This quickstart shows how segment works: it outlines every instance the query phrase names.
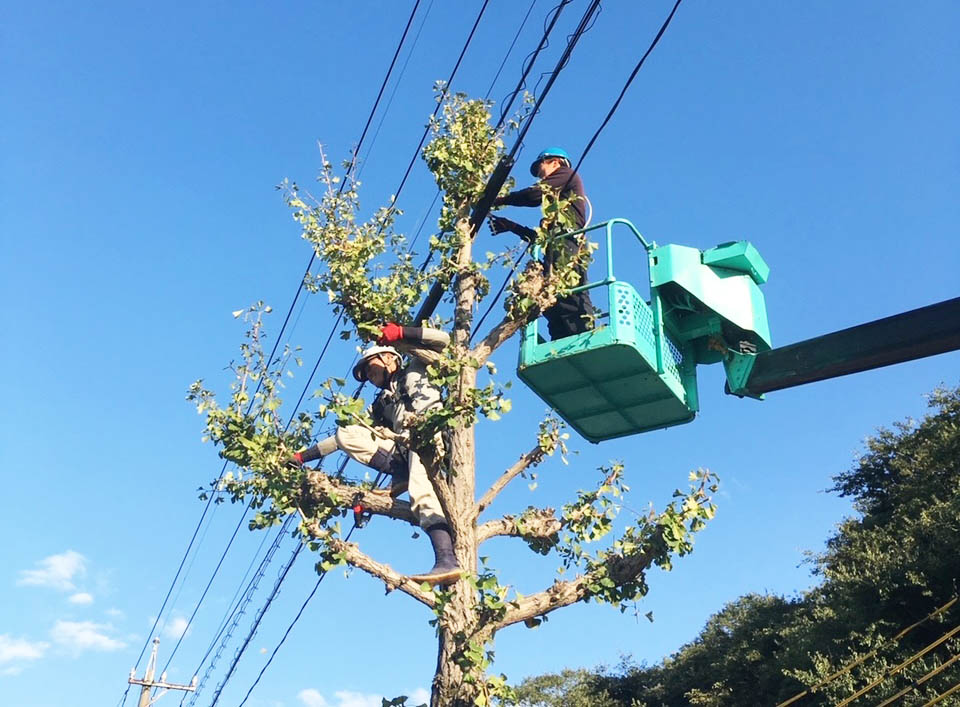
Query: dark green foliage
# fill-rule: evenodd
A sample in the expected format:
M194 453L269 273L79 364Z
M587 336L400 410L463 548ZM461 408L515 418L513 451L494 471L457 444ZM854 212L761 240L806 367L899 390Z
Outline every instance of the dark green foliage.
M858 516L844 521L821 554L810 558L814 573L823 578L820 585L795 599L747 594L712 616L698 637L657 666L623 665L613 671L572 671L529 679L517 689L523 705L594 707L775 705L808 688L816 688L793 705L834 705L869 687L853 705L877 705L960 652L960 641L953 639L893 671L960 623L960 609L955 607L909 631L900 641L891 641L901 630L927 616L957 593L960 541L960 388L930 394L930 414L919 422L910 420L878 431L852 469L836 477L833 491L851 499ZM922 684L893 704L923 704L960 681L960 661ZM821 687L818 683L861 657L864 661ZM959 692L938 704L960 705Z

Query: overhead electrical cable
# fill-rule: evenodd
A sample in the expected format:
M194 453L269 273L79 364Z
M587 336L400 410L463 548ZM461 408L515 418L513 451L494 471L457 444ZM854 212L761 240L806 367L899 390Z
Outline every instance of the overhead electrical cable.
M503 156L488 180L483 194L475 205L470 218L471 237L489 213L495 198L505 182L518 152L522 146L524 138L547 96L580 39L600 6L600 0L592 0L567 44L548 80L543 92L537 99L529 115L521 127L513 147L508 154ZM420 322L431 317L446 288L442 283L436 281L413 318L414 322Z
M391 107L409 63L413 55L423 29L426 23L433 5L434 0L430 0L430 3L425 11L408 53L400 70L393 88L382 113L372 137L368 151L372 150L374 145ZM357 171L358 179L362 173L366 163L362 161Z
M537 0L532 1L500 65L485 95L485 99L488 98L501 74L516 44L523 29L533 10Z
M247 691L243 699L237 707L243 707L258 684L292 630L301 617L308 604L316 593L322 581L327 575L329 571L325 569L320 574L313 588L304 601L294 618L289 625L278 643L275 647L253 683ZM348 542L352 534L359 527L356 522L344 538L344 542Z
M133 670L137 669L154 634L178 579L212 503L213 495L211 494L194 531L159 610L155 621L137 659ZM359 153L368 128L376 112L385 87L389 79L421 0L415 0L414 6L382 83L376 99L354 152L354 164ZM303 281L308 276L315 257L313 253L288 310L268 360L272 360L303 287ZM119 703L124 704L131 687L128 683ZM225 462L218 477L222 478L227 466Z
M248 691L242 703L240 704L245 704L250 695L271 663L273 659L289 635L295 625L302 615L307 605L314 595L319 587L320 583L328 572L323 572L317 581L314 587L302 605L296 616L289 626L281 639L279 644L276 646L266 664L264 665L255 681ZM249 640L252 636L248 635L248 638L235 657L233 662L228 670L227 676L223 680L218 688L217 694L211 707L215 705L224 686L232 674L236 665L249 642ZM476 29L484 10L487 6L487 2L485 2L481 9L476 21L471 31L463 50L461 53L456 65L451 73L450 79L447 84L448 88L458 68L473 35ZM429 124L423 138L417 148L417 151L406 172L403 180L401 180L400 186L397 191L398 195L406 180L412 166L418 156L424 140L429 131ZM332 335L339 323L342 313L338 318L336 323L319 358L316 364L305 388L309 387L309 383L316 371L326 349L326 347L330 342ZM555 23L560 9L566 4L567 4L572 0L565 0L557 9L554 15L550 28L551 29ZM349 456L343 460L338 470L338 474L342 475L343 470L349 461ZM266 607L265 607L258 616L251 631L254 631L260 620L265 612ZM303 393L301 396L295 409L290 418L292 420L303 399ZM349 532L346 537L347 540L353 532L358 526L355 521L354 525ZM545 36L538 48L538 50L545 46L546 38ZM524 78L532 65L532 61L528 66L524 74ZM512 51L513 46L512 44L508 52ZM439 108L439 103L438 105L438 109L435 109L434 116ZM268 605L271 600L269 597L267 601ZM278 583L282 582L282 576ZM359 394L359 389L358 391L354 397ZM599 5L598 1L595 5ZM279 585L275 588L278 589Z
M675 4L653 40L631 73L621 91L599 127L595 132L584 149L573 171L574 174L578 172L587 155L594 145L600 134L609 122L619 106L627 90L647 59L659 42L672 20L682 0L676 0ZM522 254L516 261L492 300L471 333L470 341L497 303L520 263L529 251L530 247L528 243Z
M484 1L457 60L444 86L444 91L448 91L459 68L478 26L489 3L489 0ZM394 202L397 200L410 174L430 131L431 124L429 121L406 169L398 187L393 195ZM438 100L437 105L431 116L431 120L435 118L442 106L442 101Z
M589 153L600 134L609 122L618 108L629 87L647 59L655 48L669 26L682 0L676 0L675 4L653 40L631 73L617 98L601 124L592 137L582 152L574 171L576 173Z
M225 686L232 675L239 661L255 634L263 617L275 599L286 576L304 546L302 542L298 542L296 547L281 572L265 602L258 612L244 641L236 653L228 669L226 674L217 687L210 707L215 707Z
M186 634L207 594L225 559L251 507L249 504L240 518L209 579L181 633L160 674L166 673L169 666L177 652Z
M240 600L226 618L217 634L212 640L206 652L193 673L198 674L212 651L214 645L219 641L219 645L196 688L190 696L189 705L193 706L214 671L221 657L246 611L246 607L250 604L261 580L265 575L267 569L289 528L292 516L290 516L281 527L254 575L248 583ZM181 706L186 698L186 693L181 700Z

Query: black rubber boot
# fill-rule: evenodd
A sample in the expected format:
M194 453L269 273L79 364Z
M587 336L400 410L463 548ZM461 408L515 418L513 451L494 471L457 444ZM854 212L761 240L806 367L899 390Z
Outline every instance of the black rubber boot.
M432 585L447 586L461 577L461 571L453 551L452 539L449 528L446 524L442 523L433 526L425 530L431 541L435 555L435 565L431 570L424 574L410 576L412 580L419 582L427 582Z
M409 468L407 462L396 455L392 457L390 465L391 471L391 477L390 496L394 498L398 497L408 490L409 482Z
M375 470L391 477L391 484L389 488L389 493L392 498L396 498L408 490L409 473L406 461L398 455L388 453L378 449L372 457L368 465ZM388 489L376 489L377 492L383 492Z

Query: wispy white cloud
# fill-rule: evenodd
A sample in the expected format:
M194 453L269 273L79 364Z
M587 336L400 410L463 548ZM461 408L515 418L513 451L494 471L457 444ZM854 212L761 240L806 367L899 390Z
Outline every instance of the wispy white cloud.
M126 643L111 637L107 634L112 630L112 626L88 621L76 622L60 620L55 623L50 633L51 637L56 644L75 652L81 652L89 650L104 651L114 651L126 647Z
M30 570L21 570L17 584L23 586L36 586L47 587L63 591L72 591L76 588L73 581L76 577L81 576L86 573L86 559L83 555L72 550L68 550L64 553L47 557L37 563L38 568Z
M178 616L163 625L162 632L164 636L176 640L183 636L188 628L188 622L183 616Z
M14 638L8 634L0 634L0 667L8 664L40 659L49 647L49 643L41 642L34 642L20 638ZM19 673L18 664L3 668L6 674L15 674L6 671L13 670Z
M383 698L379 695L368 694L346 690L336 691L332 701L327 700L317 689L309 688L300 691L296 696L305 707L381 707ZM417 705L429 702L429 694L424 688L418 688L408 693L408 705Z
M408 704L413 705L430 704L430 692L423 688L418 688L412 691L411 691L408 697Z
M124 617L125 615L123 611L119 609L115 608L108 608L104 613L109 616L113 618L117 618L119 619Z
M70 596L68 600L70 603L80 605L88 605L93 603L94 599L92 595L86 592L79 592Z
M329 707L328 703L318 690L311 688L299 691L297 697L305 707Z

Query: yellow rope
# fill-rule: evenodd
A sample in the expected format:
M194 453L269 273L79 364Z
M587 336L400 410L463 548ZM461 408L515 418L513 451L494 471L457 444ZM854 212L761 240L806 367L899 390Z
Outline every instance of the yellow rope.
M913 629L948 609L959 600L955 597L942 606L910 626L906 628L878 648L853 661L815 685L808 688L783 702L779 703L776 707L785 707L818 690L838 677L848 672L865 661L874 656L881 650L896 642Z
M937 697L925 703L922 707L930 707L940 702L947 697L960 689L960 683L958 683L952 687L948 690Z
M867 692L873 689L887 678L895 674L947 640L960 631L960 625L959 625L943 636L927 646L897 666L884 672L881 677L855 693L850 697L838 703L835 707L843 707Z
M915 689L928 680L941 672L960 658L960 653L952 657L941 665L913 682L908 686L890 698L875 707L885 707Z

